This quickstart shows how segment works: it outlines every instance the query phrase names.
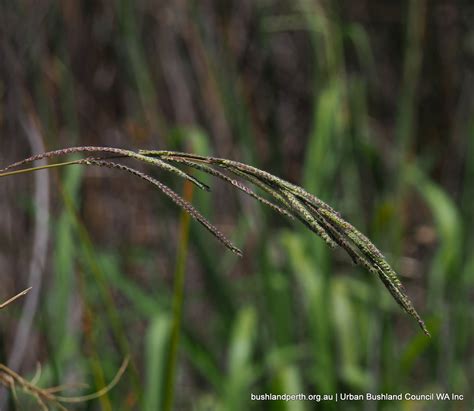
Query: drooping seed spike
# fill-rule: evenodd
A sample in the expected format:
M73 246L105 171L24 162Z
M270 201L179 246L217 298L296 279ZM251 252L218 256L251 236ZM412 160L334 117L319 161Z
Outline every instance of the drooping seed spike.
M9 165L6 167L0 170L2 172L6 171L12 168L17 167L42 159L48 159L56 157L63 156L71 154L90 152L95 152L112 153L121 156L128 157L132 157L135 153L132 151L123 149L108 147L82 146L80 147L73 147L46 152L34 155L22 160Z
M240 162L214 157L207 157L183 152L165 151L139 150L139 153L148 155L171 158L186 158L192 160L196 160L217 165L226 168L232 168L237 169L260 179L264 179L272 183L285 188L294 194L310 202L315 206L324 208L337 214L330 206L319 199L315 196L307 192L300 187L286 181L267 172Z
M140 154L153 157L160 157L165 158L163 157L174 158L183 158L191 160L196 160L209 163L209 157L199 155L190 153L172 151L162 150L147 150L141 149L137 151Z
M337 245L334 241L325 230L303 204L299 200L298 198L288 191L283 191L283 194L287 199L291 206L301 217L315 233L323 239L331 248L335 248Z
M149 175L130 167L115 162L92 159L83 159L80 164L112 168L122 170L137 176L147 181L157 187L177 205L189 214L215 236L220 242L237 255L242 256L242 252L229 240L211 223L198 211L188 202L167 186Z
M382 281L390 292L398 304L410 315L417 321L420 327L427 336L431 336L425 324L411 302L407 295L399 288L395 286L385 274L381 269L378 273Z
M132 157L143 162L154 165L189 181L201 189L203 189L206 191L210 191L210 187L205 184L189 174L182 170L166 162L159 158L155 157L151 157L134 152Z
M228 168L229 171L238 176L246 180L262 190L266 192L280 202L281 205L288 210L291 210L291 206L285 197L280 194L279 190L268 184L264 181L260 180L252 175L246 173L237 169Z
M296 196L301 197L312 203L319 208L323 208L336 213L330 206L311 194L305 191L304 189L276 176L252 166L242 163L225 159L209 157L211 163L219 165L226 168L233 167L252 175L260 179L266 180L295 194Z
M294 220L294 216L285 209L270 201L256 193L248 187L239 181L234 179L219 171L203 163L195 163L186 159L182 158L175 157L173 158L169 158L169 160L184 164L190 167L192 167L212 175L221 179L229 183L241 191L254 198L258 201L270 207L281 214L282 214L289 218ZM168 159L167 156L163 158Z
M410 315L417 321L420 327L427 336L431 336L423 321L417 312L406 293L405 290L398 277L393 278L396 274L390 266L385 260L380 264L374 260L372 251L368 249L366 245L360 241L360 237L354 234L353 230L346 231L347 226L342 224L339 217L338 225L332 225L334 218L321 223L331 236L341 247L345 249L352 258L354 262L362 266L370 272L377 275L392 295L396 302ZM364 236L367 241L373 245L368 239ZM345 237L349 237L349 242Z
M332 221L335 224L341 227L347 234L369 258L386 272L388 276L397 288L404 288L397 274L387 262L384 256L370 240L353 226L339 216L329 212L326 210L320 210L321 214Z

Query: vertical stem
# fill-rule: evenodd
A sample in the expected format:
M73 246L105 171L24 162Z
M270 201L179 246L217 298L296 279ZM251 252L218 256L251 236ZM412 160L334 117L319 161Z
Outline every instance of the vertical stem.
M78 289L84 308L84 322L82 327L85 341L85 351L89 360L91 370L95 383L97 391L98 390L107 385L102 364L101 366L100 355L97 349L97 339L94 330L96 326L94 313L87 299L86 286L85 284L86 280L83 274L78 277ZM109 395L107 392L106 394L100 397L99 400L102 411L112 411L112 407Z
M406 194L407 171L410 163L410 156L413 149L413 142L416 134L417 122L418 97L417 92L421 77L424 41L426 26L426 18L427 9L426 0L407 1L407 14L403 71L403 76L401 81L396 124L396 140L395 168L391 171L392 191L394 197L388 200L394 205L393 211L395 216L403 216L404 199ZM395 269L399 268L397 261L402 253L402 241L404 233L404 226L400 217L393 219L391 225L383 235L390 247L394 256Z
M400 168L404 167L406 163L408 153L411 148L411 144L413 140L416 126L417 94L416 94L422 67L423 49L423 45L426 27L426 0L408 2L408 11L406 33L406 46L404 60L403 76L400 93L396 133L398 141L398 160Z
M183 211L181 215L179 245L177 256L176 266L174 280L173 303L172 302L173 320L169 354L167 368L166 387L164 397L164 411L172 411L177 362L177 358L180 335L182 315L182 310L184 302L184 293L185 271L189 240L190 215ZM183 198L190 202L193 195L193 185L188 181L184 181Z

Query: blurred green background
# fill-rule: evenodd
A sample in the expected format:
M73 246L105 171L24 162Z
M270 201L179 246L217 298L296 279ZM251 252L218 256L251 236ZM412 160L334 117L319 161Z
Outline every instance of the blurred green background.
M116 171L73 167L54 172L3 178L0 182L0 301L31 285L32 293L0 313L0 360L30 379L41 363L41 387L76 382L89 383L89 390L70 391L70 395L98 390L111 380L127 353L132 363L116 388L98 400L69 407L78 410L377 410L473 410L474 367L474 222L474 4L468 1L315 0L311 1L100 1L64 2L20 0L0 2L0 167L40 151L76 145L101 145L131 148L176 149L229 158L252 164L296 183L328 202L375 242L397 271L433 336L429 340L400 309L380 282L354 265L341 250L332 251L304 227L290 223L218 181L209 181L213 192L192 194L192 202L245 252L241 260L232 255L199 226L186 220L168 199L142 181ZM464 401L426 402L251 402L249 394L274 393L332 394L337 393L420 393L443 392L464 394ZM2 391L1 409L36 409L35 401L20 394L16 403ZM183 194L183 183L161 172L155 176Z

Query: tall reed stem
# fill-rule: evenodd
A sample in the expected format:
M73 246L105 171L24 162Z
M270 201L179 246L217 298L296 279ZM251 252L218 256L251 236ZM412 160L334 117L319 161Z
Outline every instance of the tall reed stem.
M182 311L184 303L184 291L186 262L189 242L190 216L187 212L183 211L181 215L179 246L177 256L174 280L173 305L172 304L173 316L173 320L167 368L166 383L163 409L166 411L171 411L173 406L173 399L174 395L178 352L180 336L182 316ZM189 181L185 181L183 197L187 201L191 202L193 194L193 186Z

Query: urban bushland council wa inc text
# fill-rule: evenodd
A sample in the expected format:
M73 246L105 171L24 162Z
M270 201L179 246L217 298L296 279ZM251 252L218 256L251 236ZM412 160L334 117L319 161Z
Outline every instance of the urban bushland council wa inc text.
M257 394L251 393L251 400L256 401L313 401L317 402L328 401L379 401L383 400L394 401L461 401L465 399L463 394L439 392L437 393L426 393L422 394L404 393L393 394L383 393L372 393L358 394L346 393L324 394L306 394L302 393L296 394L275 394L269 393Z

